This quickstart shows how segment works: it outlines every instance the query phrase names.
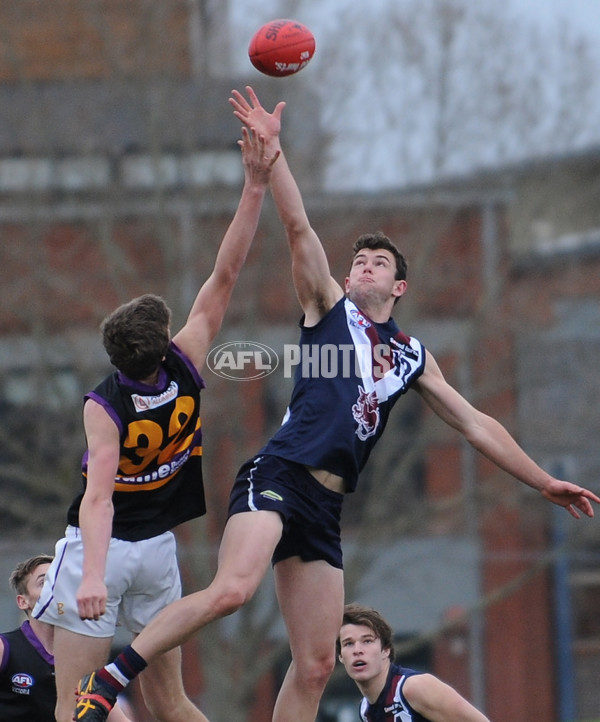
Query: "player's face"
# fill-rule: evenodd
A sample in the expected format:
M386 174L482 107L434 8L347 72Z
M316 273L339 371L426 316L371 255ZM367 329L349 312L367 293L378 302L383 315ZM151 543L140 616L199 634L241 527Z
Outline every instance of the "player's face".
M376 300L384 301L402 294L406 285L405 281L399 281L395 279L396 269L395 259L391 252L384 249L362 249L357 253L352 262L349 274L345 282L345 289L347 294L359 307Z
M26 585L27 589L27 593L25 595L21 595L25 606L20 607L24 609L33 609L40 596L47 571L50 566L50 563L44 563L36 567L36 568L29 577Z
M382 650L381 641L367 625L359 625L347 624L342 627L340 633L340 660L344 666L348 675L357 682L366 682L374 678L387 674L389 658L389 650Z

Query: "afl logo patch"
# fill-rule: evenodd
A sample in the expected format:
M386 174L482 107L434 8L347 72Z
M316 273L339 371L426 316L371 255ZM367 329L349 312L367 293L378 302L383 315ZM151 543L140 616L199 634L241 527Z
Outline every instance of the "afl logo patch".
M29 674L23 673L18 673L13 675L11 679L12 685L18 689L22 690L26 690L34 686L34 679Z
M352 317L351 323L359 328L368 328L372 325L358 309L351 309L350 313Z

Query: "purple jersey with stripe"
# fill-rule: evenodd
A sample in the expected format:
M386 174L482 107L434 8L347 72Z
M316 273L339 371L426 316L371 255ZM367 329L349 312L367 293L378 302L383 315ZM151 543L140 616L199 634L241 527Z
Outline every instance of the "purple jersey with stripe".
M112 536L127 541L138 541L159 535L183 522L205 514L205 500L202 473L202 432L200 414L200 392L205 383L191 362L172 342L160 369L157 385L149 386L132 380L115 371L86 396L102 406L117 425L120 436L120 455L112 501L114 508ZM83 490L73 502L68 512L68 523L79 527L79 511ZM83 486L87 483L87 450L82 461Z
M20 628L0 635L4 641L4 652L0 661L0 720L14 722L53 722L55 718L54 713L56 702L56 687L54 673L54 658L44 647L31 628L29 621L25 621Z
M371 705L365 697L360 703L360 717L363 722L430 722L412 708L405 698L403 692L403 687L407 678L421 673L392 663L385 686L376 702Z
M372 449L384 430L392 407L399 398L423 372L425 361L425 349L419 341L402 333L393 319L383 323L376 323L367 318L350 299L342 298L314 327L301 326L300 348L292 397L281 426L260 453L274 455L318 469L323 469L344 478L348 493L355 490L359 473L366 463Z

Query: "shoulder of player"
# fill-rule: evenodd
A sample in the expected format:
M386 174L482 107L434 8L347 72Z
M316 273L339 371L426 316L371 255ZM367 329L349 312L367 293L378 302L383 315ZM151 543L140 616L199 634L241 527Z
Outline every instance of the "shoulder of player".
M408 703L418 711L422 711L424 706L430 704L432 700L437 698L451 689L446 684L430 673L418 673L407 676L402 689L403 693Z

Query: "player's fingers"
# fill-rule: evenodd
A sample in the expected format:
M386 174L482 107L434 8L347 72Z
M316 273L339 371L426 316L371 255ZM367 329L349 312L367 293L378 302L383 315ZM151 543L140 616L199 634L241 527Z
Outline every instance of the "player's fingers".
M591 504L587 498L582 497L582 498L578 500L575 504L583 513L590 517L594 517L594 510Z
M86 619L93 619L93 613L91 609L87 603L80 603L78 606L78 610L80 618L85 620Z
M247 85L246 88L252 107L256 108L260 108L262 107L254 90L251 86Z
M588 490L584 490L585 495L588 499L597 503L600 503L600 497Z
M273 112L273 116L277 118L278 119L280 119L283 111L286 106L286 102L284 101L280 101L276 106Z
M235 110L235 112L242 114L247 115L249 111L243 108L243 106L237 102L232 98L230 98L229 101L232 106Z
M229 99L234 103L236 103L239 108L247 112L251 111L251 106L243 95L237 90L233 90L232 93L233 98Z

